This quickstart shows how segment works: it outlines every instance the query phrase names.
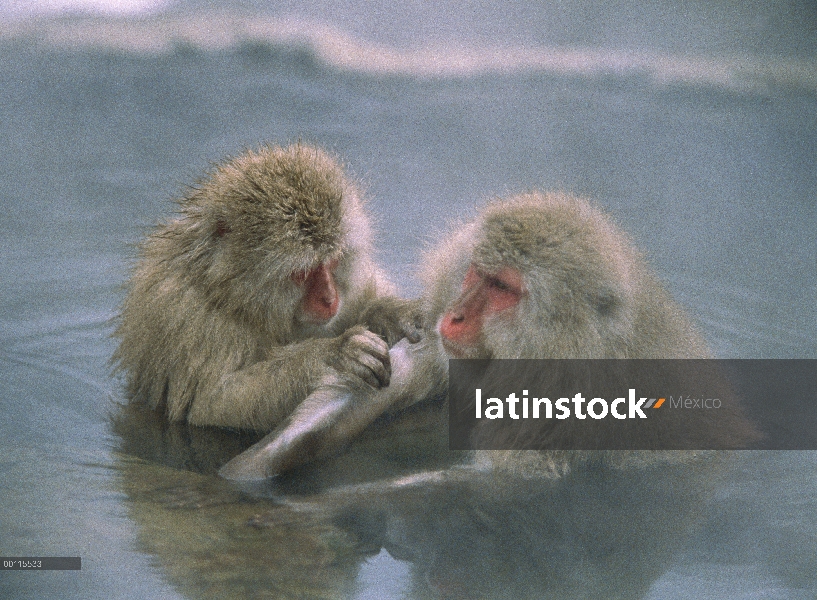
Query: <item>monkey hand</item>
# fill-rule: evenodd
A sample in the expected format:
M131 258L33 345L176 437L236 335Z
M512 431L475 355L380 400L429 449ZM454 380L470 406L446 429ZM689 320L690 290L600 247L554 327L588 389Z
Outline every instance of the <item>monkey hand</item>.
M357 380L361 380L370 386L376 389L390 385L391 367L387 344L383 339L363 326L359 325L349 329L343 334L335 339L338 344L338 349L329 360L330 366L342 376L350 379L353 383Z
M362 314L360 321L367 329L385 339L390 348L402 338L406 338L412 343L417 343L422 338L423 320L420 300L407 300L391 297L382 297L372 302Z

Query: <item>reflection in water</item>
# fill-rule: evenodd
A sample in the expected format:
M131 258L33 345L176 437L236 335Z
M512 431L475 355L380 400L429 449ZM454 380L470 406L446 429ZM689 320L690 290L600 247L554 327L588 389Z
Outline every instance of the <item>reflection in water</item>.
M351 595L358 566L362 557L352 537L331 524L234 490L216 477L176 470L128 457L121 462L122 486L129 499L129 516L138 524L141 549L157 557L169 580L183 593L191 597L233 598L346 597Z
M420 597L473 598L641 598L666 567L669 558L681 547L691 526L698 521L702 501L711 493L717 459L709 456L678 463L653 464L620 469L591 462L564 477L528 479L462 468L407 478L396 484L377 483L326 493L311 504L339 515L338 520L373 547L383 546L396 558L411 561L427 590Z
M246 434L168 424L138 405L124 406L113 425L121 440L121 485L129 500L129 515L139 526L142 549L157 557L173 585L190 597L350 598L360 592L361 564L384 547L394 558L411 563L409 581L403 583L402 596L417 598L643 598L702 514L702 504L711 493L721 461L711 455L686 455L685 460L611 466L609 462L591 460L563 477L528 477L451 466L462 456L447 451L440 430L428 429L426 416L440 424L443 407L435 404L391 422L377 422L347 453L259 487L240 489L213 475L221 462L256 441ZM404 570L395 569L388 578L400 577Z
M241 490L214 475L220 466L259 439L258 435L216 428L203 428L168 422L141 404L122 405L111 425L119 440L117 465L121 475L121 487L129 500L129 516L138 525L140 549L156 556L170 581L183 593L191 597L292 598L347 598L355 595L357 575L363 560L380 550L337 522L334 510L298 510L278 499L317 495L332 486L406 474L421 464L431 468L445 468L460 456L448 451L440 432L446 424L439 402L405 412L397 426L386 418L376 423L342 456L275 480L273 484Z
M223 430L170 425L139 404L123 407L115 418L114 430L121 437L119 466L122 489L128 498L129 516L138 525L140 549L157 557L170 582L188 597L236 598L347 597L352 593L357 568L362 558L353 537L327 521L294 511L284 505L237 490L213 474L225 458L254 442L245 435Z

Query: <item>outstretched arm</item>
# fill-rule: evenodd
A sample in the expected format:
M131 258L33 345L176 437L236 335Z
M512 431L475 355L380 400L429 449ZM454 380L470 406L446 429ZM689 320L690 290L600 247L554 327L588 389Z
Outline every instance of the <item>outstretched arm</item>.
M257 480L276 475L316 459L332 454L347 444L379 416L387 412L396 411L443 392L446 380L444 368L435 344L426 340L411 345L404 339L389 351L392 367L391 385L377 390L369 386L356 385L335 376L326 377L314 392L302 402L287 421L255 445L228 463L219 472L226 479L241 481Z

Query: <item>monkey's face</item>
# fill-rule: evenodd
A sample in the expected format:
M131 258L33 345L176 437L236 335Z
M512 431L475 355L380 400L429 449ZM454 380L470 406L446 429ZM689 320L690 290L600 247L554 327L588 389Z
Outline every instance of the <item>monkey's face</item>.
M352 306L351 297L362 285L359 265L370 251L369 225L356 189L344 176L339 164L326 154L314 148L297 145L286 149L266 147L256 152L250 151L217 167L183 203L186 216L178 225L185 228L185 257L194 256L194 260L184 260L184 270L207 297L210 305L221 307L265 330L279 343L332 334L331 330L342 317L344 306Z
M449 355L458 358L584 358L617 356L632 334L633 286L637 261L626 240L605 215L583 200L566 195L533 193L490 204L475 222L460 229L446 240L428 260L429 312L437 322L443 347Z
M459 296L441 318L437 326L445 350L454 358L491 358L494 353L486 339L485 333L486 323L496 327L497 322L512 326L517 317L517 308L520 302L527 293L523 277L520 271L510 266L506 266L494 271L490 271L473 264L469 267L462 284L462 290Z

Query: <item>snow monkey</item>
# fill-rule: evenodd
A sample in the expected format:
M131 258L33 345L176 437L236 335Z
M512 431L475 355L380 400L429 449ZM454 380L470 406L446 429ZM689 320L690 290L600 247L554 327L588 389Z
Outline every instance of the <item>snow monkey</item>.
M440 597L485 598L643 598L699 518L699 508L710 498L728 453L687 450L581 450L497 451L477 450L459 467L418 472L407 477L336 489L318 501L343 513L341 520L362 538L411 563ZM686 315L652 274L625 234L601 211L586 201L563 193L529 193L488 204L472 223L458 229L425 258L425 320L436 328L444 355L456 358L616 358L639 359L708 358L711 352ZM693 430L672 427L662 433L665 443L705 430L710 447L738 447L758 437L738 408L719 415L720 421L697 421ZM556 427L575 428L579 422L569 419ZM503 374L487 367L484 380Z
M337 161L318 148L299 144L285 148L266 146L218 164L180 202L180 216L158 227L141 245L139 259L130 279L115 336L121 340L112 360L127 373L128 394L165 413L170 421L268 431L276 425L328 375L354 386L387 386L390 376L388 346L406 335L416 340L415 304L392 297L393 288L372 261L369 223L357 187L346 177Z
M625 234L604 213L585 200L561 193L530 193L487 205L476 221L461 230L433 252L423 263L431 266L426 275L428 319L436 323L444 353L453 358L698 359L712 357L705 343L684 313L648 268ZM738 407L732 405L728 410L671 423L660 434L664 443L684 447L740 447L756 435ZM577 460L588 460L588 452L559 452L538 454L527 452L477 452L474 459L516 471L542 467L564 469ZM597 453L592 460L629 461L686 461L692 457L676 452L610 452ZM569 425L560 433L547 434L553 438L573 436ZM635 425L625 435L647 435L646 430ZM668 369L661 375L688 377ZM486 372L487 379L502 374Z

